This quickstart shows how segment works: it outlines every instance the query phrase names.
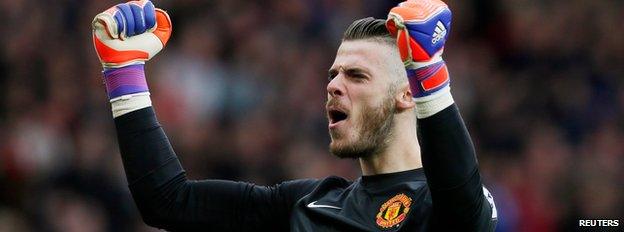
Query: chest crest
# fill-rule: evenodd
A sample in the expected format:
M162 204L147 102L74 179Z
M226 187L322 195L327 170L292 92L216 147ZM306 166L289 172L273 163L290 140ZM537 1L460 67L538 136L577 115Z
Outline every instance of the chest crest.
M382 204L376 216L376 221L377 225L383 229L387 229L399 224L405 220L410 209L412 199L405 194L401 193L389 199L389 200Z

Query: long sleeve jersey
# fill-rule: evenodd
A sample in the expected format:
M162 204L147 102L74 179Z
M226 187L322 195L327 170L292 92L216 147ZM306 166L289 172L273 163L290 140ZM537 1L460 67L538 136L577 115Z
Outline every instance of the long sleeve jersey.
M144 220L148 225L172 231L493 231L496 224L496 210L491 194L483 187L473 144L457 108L454 104L432 116L417 120L423 168L400 172L360 177L353 181L334 176L321 179L303 179L287 181L273 186L261 186L250 183L219 180L189 181L151 106L114 118L124 166L132 195Z

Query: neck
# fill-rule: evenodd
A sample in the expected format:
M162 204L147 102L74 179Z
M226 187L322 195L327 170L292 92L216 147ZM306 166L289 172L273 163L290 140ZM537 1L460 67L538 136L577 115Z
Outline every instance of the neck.
M385 150L377 154L372 155L368 157L359 159L362 172L364 176L405 171L422 167L419 144L418 144L415 120L413 115L407 115L413 117L409 120L396 120L394 127L394 132L392 136L389 140L389 143ZM401 115L405 117L406 115Z

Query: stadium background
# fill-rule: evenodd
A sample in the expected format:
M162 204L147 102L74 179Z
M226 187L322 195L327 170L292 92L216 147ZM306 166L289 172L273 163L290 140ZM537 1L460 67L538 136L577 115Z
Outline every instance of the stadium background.
M624 124L624 43L624 7L621 1L594 1L576 0L534 1L454 0L448 2L455 16L445 56L451 71L453 92L476 144L483 176L495 197L499 214L498 231L569 231L575 229L581 219L624 219ZM359 175L357 162L333 158L327 151L328 140L324 110L326 71L333 60L342 31L355 19L367 16L382 18L397 1L272 0L266 1L215 0L155 1L158 6L170 11L174 24L174 34L168 47L146 67L153 99L161 121L191 178L225 178L269 184L292 178L321 177L333 174L353 178ZM91 44L90 23L94 15L117 1L65 1L1 0L0 8L0 141L0 231L152 231L141 222L126 186L107 99L101 83L101 69Z

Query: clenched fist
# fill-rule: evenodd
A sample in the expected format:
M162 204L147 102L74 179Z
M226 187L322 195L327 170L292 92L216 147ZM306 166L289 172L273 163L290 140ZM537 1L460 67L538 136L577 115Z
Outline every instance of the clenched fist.
M447 68L441 56L444 49L445 43L449 35L451 23L451 11L445 3L439 0L408 0L391 9L386 22L386 26L392 35L396 36L400 54L405 66L413 93L413 97L417 99L423 98L440 92L449 86L449 80Z
M93 31L93 44L104 70L104 80L109 98L112 102L122 97L127 98L139 94L148 94L148 89L144 73L144 63L153 57L165 47L171 35L172 29L172 24L168 14L164 11L155 7L149 0L141 0L139 1L132 1L114 6L95 16L92 23Z

